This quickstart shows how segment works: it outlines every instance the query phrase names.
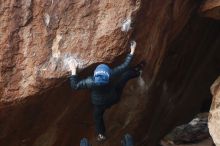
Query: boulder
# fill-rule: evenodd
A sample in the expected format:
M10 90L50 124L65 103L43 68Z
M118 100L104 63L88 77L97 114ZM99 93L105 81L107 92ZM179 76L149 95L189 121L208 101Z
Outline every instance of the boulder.
M79 63L80 77L91 75L96 65L101 62L107 63L111 66L115 66L121 63L129 50L129 43L133 38L137 43L137 49L133 63L134 64L144 59L147 63L141 78L129 82L125 89L120 103L114 106L105 113L108 140L102 146L119 146L121 137L126 133L130 133L138 145L145 145L156 146L161 138L175 126L190 120L200 109L206 99L210 97L209 88L219 72L220 37L220 29L218 21L202 18L198 14L198 10L201 6L201 2L189 0L173 0L169 1L159 0L113 0L109 1L105 0L100 1L96 0L28 0L24 1L4 0L0 5L0 91L0 145L7 146L77 146L82 137L87 137L94 146L100 145L95 140L94 124L92 116L92 104L91 104L88 90L74 91L70 89L68 78L70 75L69 62Z
M191 144L197 144L201 142L205 139L211 138L210 137L208 127L208 113L199 113L194 119L188 123L175 127L168 135L166 135L162 141L162 143L166 142L171 144L172 145Z
M80 70L98 62L110 62L116 57L125 52L130 36L131 32L121 31L123 24L128 20L134 19L137 10L140 4L137 2L131 2L127 0L116 2L83 0L83 1L78 0L74 1L68 0L61 1L55 0L33 0L21 1L10 0L2 2L0 6L1 15L0 19L2 23L0 27L1 37L0 43L1 45L1 103L7 102L14 102L25 99L25 98L43 93L46 89L54 86L58 83L57 79L70 75L68 62L78 62Z
M219 134L220 129L218 125L219 125L220 121L219 114L220 116L220 111L219 107L220 101L220 77L218 77L218 78L214 83L211 88L212 96L213 94L213 99L210 111L209 120L208 125L210 133L216 145L216 146L220 146L220 132Z

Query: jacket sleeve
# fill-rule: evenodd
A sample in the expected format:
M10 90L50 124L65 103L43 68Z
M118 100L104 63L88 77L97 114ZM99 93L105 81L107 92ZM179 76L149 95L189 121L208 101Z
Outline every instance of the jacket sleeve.
M133 55L129 54L128 54L124 62L125 63L123 63L120 65L112 69L112 71L111 75L114 77L122 73L127 70L131 61L132 61Z
M83 89L89 89L95 86L94 82L91 76L85 79L80 80L78 76L77 75L74 75L70 76L70 82L71 88L76 90Z

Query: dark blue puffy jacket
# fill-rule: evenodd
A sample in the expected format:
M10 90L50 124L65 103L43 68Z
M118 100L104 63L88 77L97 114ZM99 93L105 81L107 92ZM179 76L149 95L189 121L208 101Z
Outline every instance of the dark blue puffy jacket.
M93 104L98 105L105 105L109 103L110 102L114 101L114 99L117 99L117 92L116 92L114 83L111 82L113 78L120 76L123 73L129 68L129 65L134 55L128 54L123 64L120 65L112 69L110 80L110 83L104 86L99 86L95 84L93 76L89 76L88 78L80 80L77 75L72 75L70 78L70 83L72 88L76 90L81 89L91 89L92 91L91 95L92 101Z

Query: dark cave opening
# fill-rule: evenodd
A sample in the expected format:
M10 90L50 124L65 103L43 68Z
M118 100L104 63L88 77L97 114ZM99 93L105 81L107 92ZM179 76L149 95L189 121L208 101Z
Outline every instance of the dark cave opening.
M146 138L141 144L152 144L157 143L158 140L164 136L172 129L176 126L190 121L197 114L205 111L209 111L212 98L210 91L210 87L220 74L220 56L219 58L220 51L220 23L219 21L206 18L201 18L195 15L185 27L177 38L172 42L168 48L154 83L149 90L148 96L150 103L146 107L146 117L152 117L149 119L145 119L142 121L148 121L145 130L147 131ZM148 109L155 109L149 112Z

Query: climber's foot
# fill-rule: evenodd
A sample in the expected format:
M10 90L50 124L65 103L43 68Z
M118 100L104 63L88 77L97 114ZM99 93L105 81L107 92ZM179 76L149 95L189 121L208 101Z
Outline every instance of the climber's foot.
M106 136L105 136L102 134L98 134L97 138L95 139L99 142L104 142L106 140Z
M81 146L91 146L89 143L89 142L87 138L83 138L82 140L81 138L80 145Z
M128 134L125 134L121 142L122 144L122 146L134 146L134 144L132 136Z

